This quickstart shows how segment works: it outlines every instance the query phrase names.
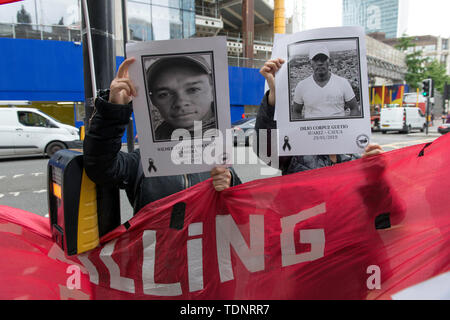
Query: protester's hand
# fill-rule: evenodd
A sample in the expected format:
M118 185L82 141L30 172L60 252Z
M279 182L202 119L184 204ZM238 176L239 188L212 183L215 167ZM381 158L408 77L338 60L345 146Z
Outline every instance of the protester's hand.
M278 70L283 66L281 65L285 62L282 58L279 58L275 59L266 61L264 65L260 70L260 74L263 75L266 80L270 90L268 99L269 105L274 106L275 104L275 75Z
M377 144L369 144L365 149L364 153L362 154L362 158L365 158L380 154L384 152L381 146Z
M216 191L222 191L230 187L231 181L231 173L229 169L228 168L220 167L216 167L211 170L212 183Z
M119 68L116 76L111 83L110 88L109 102L116 104L128 104L137 93L133 83L129 78L128 71L129 66L135 61L135 58L128 58L123 61Z

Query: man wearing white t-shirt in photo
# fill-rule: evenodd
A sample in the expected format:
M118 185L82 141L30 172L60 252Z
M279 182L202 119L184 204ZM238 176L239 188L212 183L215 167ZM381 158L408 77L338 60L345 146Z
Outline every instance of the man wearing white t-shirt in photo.
M361 114L355 94L348 80L330 72L330 55L328 49L322 45L316 45L311 48L309 54L309 59L313 70L313 74L307 78L299 82L296 87L294 93L292 116L292 120L316 118L330 118L350 116L360 116ZM348 108L348 113L345 112Z

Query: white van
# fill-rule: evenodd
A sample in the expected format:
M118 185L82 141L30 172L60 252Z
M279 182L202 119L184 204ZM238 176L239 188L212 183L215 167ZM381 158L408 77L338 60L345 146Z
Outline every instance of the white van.
M51 157L56 152L61 149L68 148L81 148L82 144L79 135L79 130L75 127L61 123L48 115L37 109L31 108L7 107L5 108L0 108L0 156L8 156L32 154L46 154Z
M425 116L419 108L415 107L389 107L387 108L382 108L380 114L380 131L384 134L388 131L399 131L403 133L408 133L413 130L420 130L422 133L426 127L426 120Z

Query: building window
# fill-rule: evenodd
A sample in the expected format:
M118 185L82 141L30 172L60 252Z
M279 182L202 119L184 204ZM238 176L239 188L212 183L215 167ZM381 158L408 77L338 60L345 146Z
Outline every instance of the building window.
M176 39L189 38L195 34L195 0L128 0L127 5L128 23L130 31L130 40L141 41Z

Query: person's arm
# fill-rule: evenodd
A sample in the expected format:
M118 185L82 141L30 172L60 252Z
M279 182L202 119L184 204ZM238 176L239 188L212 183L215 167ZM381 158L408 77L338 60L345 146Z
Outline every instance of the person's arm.
M345 103L345 108L351 109L350 110L350 116L360 116L361 114L360 109L359 111L359 106L357 102L356 97L355 97L349 101Z
M97 184L116 184L123 188L132 184L136 176L140 160L139 154L135 152L131 153L120 152L121 146L121 139L128 123L132 112L131 100L132 96L136 94L134 87L128 77L128 66L135 60L131 58L124 61L120 67L117 76L111 83L110 90L99 95L95 102L95 108L94 115L91 120L83 145L84 153L84 165L87 175Z
M300 119L304 119L303 111L304 105L305 104L301 104L294 102L293 101L292 119L296 120Z
M263 129L267 130L266 140L265 142L267 146L267 155L270 155L277 150L271 150L271 130L277 130L277 125L274 119L275 105L275 75L285 61L279 58L277 59L267 61L260 70L261 75L263 75L267 82L269 89L264 96L259 107L255 124L256 137L257 139L255 152L260 158L260 130ZM283 170L284 166L289 163L291 157L279 157L279 169Z
M345 79L341 78L340 78L342 82L340 83L342 84L343 96L345 103L345 104L344 108L350 110L350 116L360 116L361 112L357 101L355 93L349 81Z

